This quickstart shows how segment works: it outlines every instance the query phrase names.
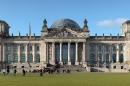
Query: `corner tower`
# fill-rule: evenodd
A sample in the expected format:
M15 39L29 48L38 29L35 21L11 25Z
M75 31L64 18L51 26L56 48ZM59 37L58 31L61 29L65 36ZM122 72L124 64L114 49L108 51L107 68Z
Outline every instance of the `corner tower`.
M125 21L122 25L122 33L126 38L130 38L130 20Z
M9 29L10 27L5 21L1 20L0 21L0 37L5 37L9 36Z

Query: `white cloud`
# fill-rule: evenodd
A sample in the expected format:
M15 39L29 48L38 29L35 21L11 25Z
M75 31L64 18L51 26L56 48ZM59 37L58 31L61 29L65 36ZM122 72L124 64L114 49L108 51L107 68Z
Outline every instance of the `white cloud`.
M97 22L97 25L103 27L110 27L119 26L124 22L129 19L123 18L116 18L118 19L106 20L105 20Z

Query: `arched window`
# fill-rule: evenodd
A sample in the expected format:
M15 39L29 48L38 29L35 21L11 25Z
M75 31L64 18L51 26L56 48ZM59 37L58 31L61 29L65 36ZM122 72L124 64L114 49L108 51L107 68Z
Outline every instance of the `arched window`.
M113 54L113 63L116 63L116 54Z
M109 54L106 54L106 63L109 63Z
M21 57L21 62L24 63L25 63L25 54L22 54Z
M93 66L91 67L95 66L96 63L95 54L91 53L93 54L90 54L90 56L89 60L90 66Z
M31 53L28 57L28 62L32 63L33 61L33 55Z
M40 54L36 54L35 61L36 63L40 63Z
M120 54L119 58L119 62L122 63L124 62L124 59L123 54Z

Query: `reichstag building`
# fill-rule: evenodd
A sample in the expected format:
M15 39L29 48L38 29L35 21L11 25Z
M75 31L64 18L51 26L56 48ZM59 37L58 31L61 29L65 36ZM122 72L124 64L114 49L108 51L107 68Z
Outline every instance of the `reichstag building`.
M53 65L57 64L69 66L78 66L86 68L88 72L91 67L95 68L102 70L106 72L110 71L112 72L125 71L129 71L130 67L130 22L129 20L123 23L122 26L122 35L116 34L118 35L114 36L111 34L108 36L105 35L99 36L96 33L95 36L91 36L87 23L88 23L86 19L85 19L83 23L84 24L83 26L79 26L76 22L70 19L61 19L54 22L51 26L52 27L48 27L46 19L43 21L43 25L40 30L41 30L41 34L40 36L36 36L35 34L32 35L30 30L29 33L25 35L27 36L23 36L19 33L18 37L13 35L14 34L9 34L10 25L6 22L2 20L0 20L0 68L3 68L7 66L11 67L22 68L30 68L31 70L35 69L39 69L44 67L48 64L52 64Z

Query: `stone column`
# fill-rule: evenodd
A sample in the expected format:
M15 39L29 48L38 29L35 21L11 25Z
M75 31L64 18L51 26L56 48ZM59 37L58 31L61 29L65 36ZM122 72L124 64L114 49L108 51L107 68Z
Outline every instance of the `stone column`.
M126 44L123 44L123 57L124 61L122 62L125 63L127 61L125 57L124 59L125 56L125 54Z
M35 62L35 44L32 45L32 50L33 62Z
M62 65L63 64L62 59L62 43L60 43L60 64Z
M101 50L102 54L101 61L102 63L103 61L104 54L103 56L104 52L104 45L102 45L102 52Z
M18 44L18 50L17 55L18 53L18 64L20 61L20 44Z
M3 62L5 62L5 45L3 43Z
M84 41L83 44L83 51L82 60L83 66L86 66L85 57L85 51L86 47L85 49L86 46Z
M109 61L109 67L112 68L113 59L113 55L112 52L113 54L112 48L112 44L110 44L110 53L109 57L110 61L109 59L110 63Z
M110 50L109 61L111 65L112 60L111 56L112 58L112 45L110 43Z
M28 44L26 44L25 47L25 62L29 61L28 60L28 54L27 56L28 52L28 49L27 51Z
M103 67L107 68L106 67L106 54L105 56L106 52L106 46L107 45L103 44L103 53L102 57L103 61Z
M51 64L55 64L55 44L56 43L52 42L52 55Z
M71 65L70 53L70 47L71 43L69 41L68 44L68 65Z
M78 43L76 41L75 45L76 43L76 53L75 51L76 55L74 56L76 56L75 61L75 65L79 65L78 58Z
M2 44L0 44L0 62L2 62Z
M14 63L14 58L15 60L14 55L14 47L13 49L14 45L14 44L9 45L11 46L11 63Z
M116 61L118 64L119 60L119 44L117 44L116 47Z
M96 42L95 49L96 53L95 51L96 56L95 54L96 63L96 66L99 67L99 63L98 50L98 44Z
M49 43L45 42L46 46L46 63L50 62L49 61L48 56L48 44Z

